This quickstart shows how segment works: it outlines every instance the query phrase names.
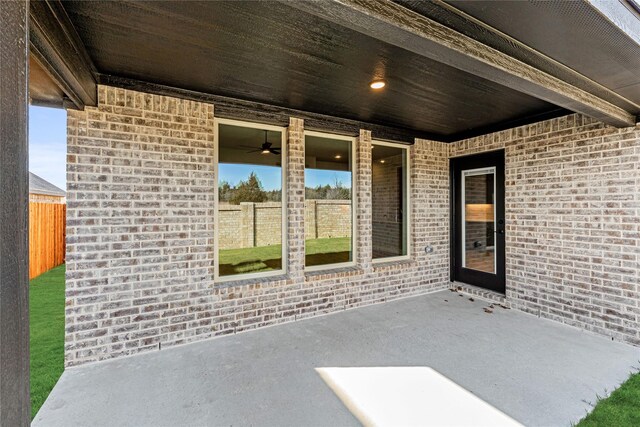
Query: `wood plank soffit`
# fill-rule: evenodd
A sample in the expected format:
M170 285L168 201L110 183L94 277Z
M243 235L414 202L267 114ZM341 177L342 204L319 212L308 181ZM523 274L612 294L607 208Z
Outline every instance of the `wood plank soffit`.
M511 88L570 110L590 116L608 124L620 127L634 126L636 122L635 115L585 90L576 87L554 76L516 59L439 23L434 21L389 0L333 0L324 1L285 2L287 5L393 45Z

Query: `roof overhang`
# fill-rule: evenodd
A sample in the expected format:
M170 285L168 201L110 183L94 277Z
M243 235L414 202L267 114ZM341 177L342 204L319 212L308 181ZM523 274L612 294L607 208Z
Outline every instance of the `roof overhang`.
M188 2L138 2L124 1L96 2L45 0L31 3L31 102L74 109L97 104L97 83L216 103L216 116L284 124L290 115L305 118L307 128L353 134L360 128L371 129L374 138L410 142L416 137L449 142L577 111L617 127L634 126L640 111L640 17L625 1L529 2L422 2L410 0L337 0L310 2ZM367 84L376 77L389 81L386 89L376 94ZM582 37L579 49L571 35ZM605 74L599 69L604 61L609 71ZM589 21L591 29L579 27Z

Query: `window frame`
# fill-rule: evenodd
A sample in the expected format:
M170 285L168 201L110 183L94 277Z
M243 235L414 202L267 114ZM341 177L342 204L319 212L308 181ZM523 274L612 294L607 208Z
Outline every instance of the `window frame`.
M376 258L373 257L373 223L372 225L371 234L372 256L372 263L377 264L410 260L412 255L411 246L412 246L411 231L411 176L410 172L411 166L410 156L411 150L409 145L376 140L372 140L371 147L376 146L385 146L397 148L405 150L406 166L404 174L406 185L404 201L405 216L404 227L406 234L406 245L407 253L404 255ZM371 206L372 223L373 221L373 156L371 156L371 165L372 165L370 181L372 197Z
M329 139L342 140L347 141L351 143L351 163L352 167L351 188L351 222L351 246L352 260L348 262L337 263L308 266L306 264L306 235L304 239L304 273L353 267L357 266L357 244L356 233L358 229L357 224L357 211L358 207L356 194L357 186L356 187L358 162L357 153L357 137L334 134L326 132L310 131L304 130L303 137L305 162L304 173L307 169L306 164L306 136L312 136ZM306 180L303 174L304 187L306 192ZM303 200L306 202L306 193Z
M287 128L283 127L253 122L219 118L214 118L214 184L215 192L214 197L215 215L214 226L214 282L228 282L273 277L287 274L288 254L288 228L287 207L288 203L287 184ZM256 129L281 132L281 184L282 188L281 205L282 234L281 238L282 260L282 268L278 270L270 270L262 272L236 274L234 275L220 276L219 271L219 220L220 218L219 209L219 129L220 125L228 125Z

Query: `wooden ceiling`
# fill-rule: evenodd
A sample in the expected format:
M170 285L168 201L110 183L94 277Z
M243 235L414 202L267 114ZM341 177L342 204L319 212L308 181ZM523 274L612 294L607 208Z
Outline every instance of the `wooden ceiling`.
M624 34L610 21L605 19L592 8L582 2L570 1L555 4L551 2L495 2L484 0L464 1L454 0L449 2L455 7L529 46L535 46L537 50L572 69L579 70L587 77L618 93L624 97L636 103L640 103L640 47L633 34ZM636 38L640 36L640 14L629 11L629 26L635 28ZM547 23L542 27L541 22Z
M229 1L199 2L65 1L60 3L50 1L52 9L62 22L66 21L77 35L75 41L86 54L96 81L125 82L131 87L137 81L199 93L213 95L281 108L350 120L359 125L363 123L400 130L396 139L413 135L446 141L568 113L565 109L516 88L496 82L380 39L284 2ZM388 87L378 92L369 89L368 83L375 78L385 78ZM406 6L425 17L434 13L420 7L419 2L403 2ZM635 94L632 84L628 78L611 90L628 88L626 93ZM503 15L489 14L494 26L505 20ZM46 91L32 90L32 98L47 95Z

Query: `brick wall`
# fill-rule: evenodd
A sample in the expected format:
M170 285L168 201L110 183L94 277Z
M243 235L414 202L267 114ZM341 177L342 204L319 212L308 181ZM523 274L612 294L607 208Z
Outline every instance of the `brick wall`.
M282 204L273 202L271 203L258 203L248 207L254 210L254 221L252 225L254 237L254 246L263 246L277 244L281 244L282 237Z
M278 202L266 202L260 203L244 202L238 205L228 204L221 204L218 209L219 215L218 223L219 227L218 237L219 241L219 249L230 249L272 245L281 243L282 229L282 205ZM351 201L345 200L326 200L305 200L305 239L341 237L351 236Z
M315 228L306 228L305 233L307 239L322 238L330 238L351 236L351 226L352 220L350 200L306 200L305 221L315 224Z
M371 132L362 131L358 140L357 157L356 268L304 273L304 122L292 117L288 129L287 172L287 275L269 279L214 283L213 276L214 203L213 138L213 105L99 86L99 107L68 112L68 205L66 331L65 357L67 366L123 356L212 337L427 292L448 287L448 145L420 140L411 148L412 236L412 258L402 263L375 265L371 264ZM426 255L423 248L433 244L436 252Z
M243 215L243 211L240 205L221 204L218 208L218 222L219 228L218 232L219 248L222 249L245 247L248 239L240 235L247 231L254 232L254 228L247 229L242 226L246 220ZM253 235L252 233L250 247L253 246ZM279 237L279 234L274 237Z
M68 112L68 151L66 325L65 353L67 365L121 356L156 347L159 342L179 343L211 334L213 291L213 223L214 216L213 135L213 107L205 104L102 87L99 87L99 107Z
M640 128L615 129L577 114L462 141L451 145L451 155L455 156L505 148L506 218L506 298L514 307L530 313L580 327L638 345L640 339Z
M640 345L639 235L640 219L640 129L612 129L577 114L447 145L418 139L410 149L410 260L383 264L372 264L372 196L371 133L361 130L356 147L356 267L315 272L304 272L305 201L304 196L304 121L291 117L287 133L287 274L275 278L216 283L213 279L213 241L215 220L213 153L213 105L99 86L99 107L68 113L68 202L66 331L65 353L67 366L133 354L210 337L237 332L441 289L449 286L449 157L501 148L506 149L507 300L516 308ZM434 252L426 255L425 246L433 246Z
M220 204L218 211L218 222L219 230L218 234L219 244L219 249L230 249L281 244L282 234L282 206L280 202L268 202L260 203L244 202L238 205L230 204Z

